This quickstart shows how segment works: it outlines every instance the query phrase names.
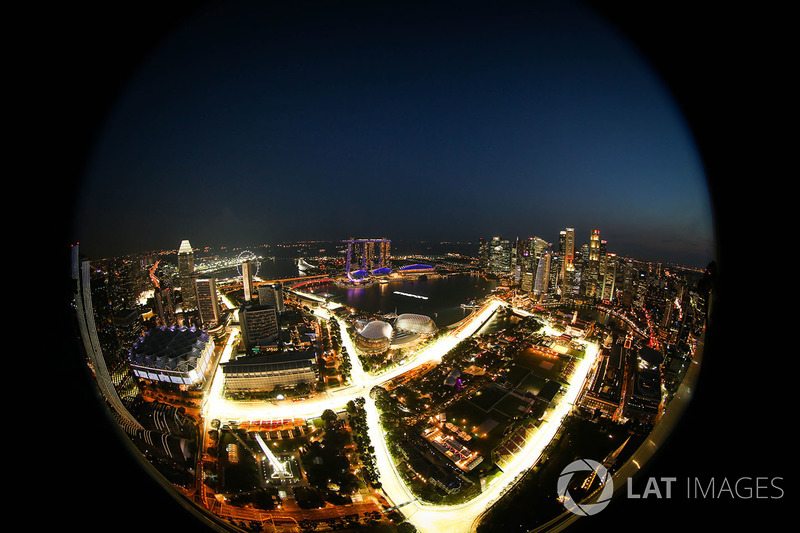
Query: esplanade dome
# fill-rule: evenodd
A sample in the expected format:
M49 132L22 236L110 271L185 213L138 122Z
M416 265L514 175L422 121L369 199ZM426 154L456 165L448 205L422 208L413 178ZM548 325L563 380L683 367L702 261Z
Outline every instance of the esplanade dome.
M380 353L388 349L393 335L393 328L389 323L378 320L370 322L359 331L357 331L355 342L357 348L363 352L370 353Z
M382 321L376 320L368 323L358 334L363 337L368 339L391 338L392 334L392 327L389 323Z
M436 332L436 325L432 319L428 316L419 314L406 313L398 316L395 322L395 329L402 330L422 334L430 334Z

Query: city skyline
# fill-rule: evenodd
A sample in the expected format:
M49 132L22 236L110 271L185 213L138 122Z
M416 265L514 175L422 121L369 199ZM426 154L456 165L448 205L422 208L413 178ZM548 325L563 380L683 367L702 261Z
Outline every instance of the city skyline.
M785 174L778 139L782 131L772 123L782 119L782 99L774 94L783 73L772 61L786 49L778 23L790 19L773 10L729 8L691 3L649 4L582 2L609 13L653 61L687 114L713 187L720 253L717 294L702 377L691 406L634 491L640 495L647 479L676 476L705 481L786 474L786 459L774 449L786 440L791 372L780 372L768 403L746 400L746 392L729 400L740 387L747 390L755 384L743 383L743 375L756 376L764 354L747 348L753 339L745 334L743 308L738 303L742 281L750 278L749 262L739 259L747 242L763 249L785 246L782 214L791 212L774 200L787 198L777 178ZM57 192L37 190L29 198L49 194L60 217L70 226L79 208L77 200L87 198L87 154L110 107L138 65L184 17L187 4L139 3L110 6L70 5L49 6L30 19L45 44L34 52L37 96L41 89L45 121L32 124L54 152L44 152L32 163L46 162L45 183ZM196 519L145 472L118 437L116 425L97 401L80 387L72 387L55 418L58 434L74 435L77 419L83 436L59 442L61 456L82 465L81 476L69 478L69 490L58 496L75 510L89 511L98 524L101 517L120 531L140 531L157 517L159 529L182 528ZM615 504L590 519L577 522L577 529L630 529L643 522L661 532L685 529L700 504L704 521L733 516L741 528L761 526L764 518L786 510L783 500L676 499L643 498L625 505ZM167 203L161 200L151 204L133 202L113 204L128 215L107 220L86 212L87 221L112 226L123 218L146 220ZM63 247L77 240L93 258L112 254L90 249L101 243L58 223L52 247L63 261ZM90 384L78 363L79 349L68 347L71 357L56 357L56 371L66 382ZM582 237L596 224L612 249L621 250L610 228L595 220L585 226L575 220L551 220L541 227L556 229L571 224ZM786 296L782 291L765 290L750 295L749 308L772 312ZM176 249L182 239L205 245L207 238L182 230L161 237L163 249ZM131 233L122 232L108 239L129 248L149 249L159 246L127 240ZM56 347L74 332L67 321L50 340ZM335 239L380 233L371 229L336 234ZM119 502L140 502L146 497L149 511L145 513ZM36 445L41 458L53 454L52 442ZM40 462L41 478L51 475L47 461ZM81 511L68 521L77 524L85 520ZM490 236L494 231L487 229L469 237ZM235 234L223 244L236 242ZM745 420L755 426L742 428Z
M97 256L172 247L185 238L202 245L309 240L339 240L350 236L384 234L399 240L476 240L493 235L525 238L538 235L552 242L561 227L575 227L579 244L595 228L608 238L612 251L641 259L703 266L714 258L711 205L700 158L680 109L640 52L608 23L581 4L484 5L455 12L438 3L423 8L412 4L368 8L353 5L316 11L241 3L213 7L176 29L137 71L109 114L76 194L73 239Z

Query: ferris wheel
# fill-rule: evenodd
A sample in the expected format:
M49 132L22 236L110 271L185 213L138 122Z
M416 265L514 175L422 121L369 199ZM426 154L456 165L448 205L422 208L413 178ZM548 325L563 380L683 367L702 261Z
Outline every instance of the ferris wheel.
M257 276L259 266L259 262L256 255L253 252L245 250L240 253L236 261L238 274L241 276L242 274L242 270L241 266L243 262L249 261L254 264L255 268L252 274L253 276Z

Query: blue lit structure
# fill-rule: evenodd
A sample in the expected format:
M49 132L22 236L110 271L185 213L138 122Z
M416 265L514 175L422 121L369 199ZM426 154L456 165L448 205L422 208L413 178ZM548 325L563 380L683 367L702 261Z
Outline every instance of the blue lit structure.
M346 277L352 281L362 281L369 277L370 273L377 275L384 275L391 272L390 261L390 247L391 241L387 239L352 239L347 241L345 272Z
M423 272L433 271L434 267L429 265L416 264L412 265L408 265L401 268L398 270L402 273L409 272Z

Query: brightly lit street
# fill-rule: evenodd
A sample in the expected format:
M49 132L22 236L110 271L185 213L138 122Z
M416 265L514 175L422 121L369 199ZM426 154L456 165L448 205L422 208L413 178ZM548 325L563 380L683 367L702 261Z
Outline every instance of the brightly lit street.
M459 342L475 334L505 302L493 298L461 324L431 344L424 347L393 368L378 375L371 375L365 372L360 364L356 349L343 321L339 320L343 346L349 355L352 367L350 384L310 399L299 401L248 402L227 400L223 395L223 379L221 367L217 366L204 409L206 424L215 418L224 424L233 421L285 418L317 418L327 409L341 412L349 401L359 397L364 397L371 442L375 447L376 462L383 490L388 498L421 532L466 532L472 530L475 521L506 489L520 474L534 465L547 445L554 437L563 420L576 401L596 360L599 350L595 344L587 344L585 356L577 367L568 389L552 411L545 414L545 421L533 438L528 439L522 451L516 454L503 472L492 480L481 494L466 503L448 506L437 506L418 502L396 470L394 461L387 447L375 402L368 396L371 389L431 361L438 361ZM238 328L232 328L219 362L229 361L239 332ZM316 313L323 317L326 313L320 309Z

